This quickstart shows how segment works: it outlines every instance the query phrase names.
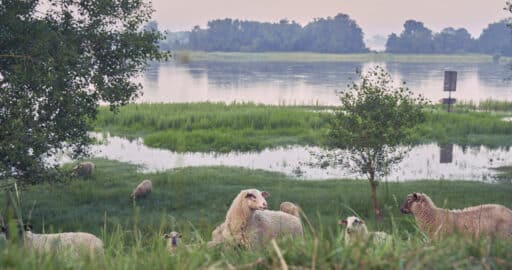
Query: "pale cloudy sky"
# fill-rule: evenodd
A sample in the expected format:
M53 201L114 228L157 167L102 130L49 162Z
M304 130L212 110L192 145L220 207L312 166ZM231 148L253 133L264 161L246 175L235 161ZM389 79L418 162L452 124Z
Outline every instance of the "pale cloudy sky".
M334 16L338 13L346 13L361 26L367 37L379 34L386 36L392 32L398 33L402 31L403 22L408 19L414 19L424 22L427 27L437 32L448 26L466 28L476 38L488 24L512 16L508 11L503 10L506 0L306 0L152 0L155 10L154 18L158 21L160 29L173 31L190 30L194 25L206 26L207 21L220 18L236 18L240 19L275 22L283 18L294 20L303 25L318 17Z

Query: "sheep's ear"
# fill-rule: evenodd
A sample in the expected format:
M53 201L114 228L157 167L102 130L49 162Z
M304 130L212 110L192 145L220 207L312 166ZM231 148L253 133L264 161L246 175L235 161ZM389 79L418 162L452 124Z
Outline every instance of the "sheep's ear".
M182 238L182 234L178 234L177 236L178 238Z
M31 224L25 224L24 226L24 230L27 231L32 231L33 228Z
M261 195L265 198L269 197L270 196L269 192L264 191L260 193L262 194Z
M172 237L168 234L164 234L164 236L163 234L164 238L168 239L168 238Z
M0 229L0 230L2 233L6 233L7 232L7 228L5 226L1 226Z
M347 225L347 220L339 220L338 223L340 225Z
M419 195L417 193L413 193L413 197L416 201L417 200L419 199Z
M250 192L248 192L245 197L246 198L256 198L256 196Z
M359 220L360 225L361 224L364 224L364 221L363 220Z

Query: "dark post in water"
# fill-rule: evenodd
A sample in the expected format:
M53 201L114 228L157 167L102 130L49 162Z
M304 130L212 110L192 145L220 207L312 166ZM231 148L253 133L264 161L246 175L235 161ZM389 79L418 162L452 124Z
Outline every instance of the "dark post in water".
M448 91L449 95L448 99L444 98L443 99L443 104L447 104L448 106L448 112L451 112L451 105L456 103L456 99L451 99L451 93L452 91L456 91L457 77L457 72L455 71L445 71L444 76L444 91Z

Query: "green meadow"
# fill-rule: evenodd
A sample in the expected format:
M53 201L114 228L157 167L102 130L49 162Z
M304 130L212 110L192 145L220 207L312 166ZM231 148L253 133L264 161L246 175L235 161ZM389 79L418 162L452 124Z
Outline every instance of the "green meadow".
M206 61L249 62L254 61L277 62L407 62L430 63L489 63L494 61L492 55L478 54L401 54L377 53L345 54L316 53L306 52L263 52L259 53L237 52L213 52L191 51L179 51L175 53L175 59L186 62L191 61ZM512 59L509 57L503 57L499 60L505 63Z
M113 135L129 137L143 137L147 146L167 149L179 152L195 151L200 152L258 151L268 148L291 145L301 145L322 146L334 107L296 106L282 106L260 105L250 103L238 104L210 103L186 103L184 104L131 104L120 109L119 113L115 114L105 107L100 108L100 112L94 124L95 131L108 132ZM512 145L512 122L503 121L504 117L512 116L510 102L501 102L487 101L482 107L472 104L463 104L452 113L448 113L439 106L432 106L426 110L426 122L411 130L413 139L412 144L435 142L444 144L451 143L469 146L485 145L491 147L506 147ZM503 107L501 111L496 110Z
M408 193L418 191L428 193L438 205L450 208L459 208L482 203L500 203L512 209L512 186L508 184L488 184L476 182L448 181L382 182L378 189L378 195L384 211L384 220L378 224L372 217L368 182L360 180L299 181L278 173L237 168L217 167L186 168L148 174L140 173L134 165L99 159L93 160L97 168L91 178L59 178L57 182L21 187L9 195L19 202L19 207L0 206L2 213L20 218L32 224L35 232L83 231L98 235L106 245L104 258L69 257L54 253L36 254L21 247L16 241L0 242L0 267L4 269L278 269L285 265L292 269L492 269L510 269L512 265L512 240L471 239L455 236L433 243L418 230L412 217L399 213L399 206ZM221 223L232 200L240 190L250 187L268 191L272 195L268 198L269 208L277 209L281 201L291 201L300 205L304 212L303 220L305 232L304 239L279 239L275 247L270 245L258 250L242 250L230 247L205 248L214 227ZM393 242L382 245L366 244L344 245L343 231L336 223L337 219L357 214L366 221L370 230L381 230L393 235ZM134 203L129 200L130 191L143 179L151 179L155 188L149 196ZM183 244L172 256L167 253L161 234L173 230L183 233ZM7 202L7 192L1 192L0 201ZM283 255L281 261L277 252Z

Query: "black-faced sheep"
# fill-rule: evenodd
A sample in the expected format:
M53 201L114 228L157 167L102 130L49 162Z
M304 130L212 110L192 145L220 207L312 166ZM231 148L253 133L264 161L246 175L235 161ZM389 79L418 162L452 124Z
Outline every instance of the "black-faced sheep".
M172 254L173 254L176 249L177 248L182 237L182 236L180 233L173 231L167 234L164 234L164 238L166 239L167 243L167 248L169 253Z
M420 193L412 193L408 195L400 209L403 214L413 214L417 224L422 231L429 235L431 239L441 238L447 235L455 233L460 233L464 235L479 237L480 236L494 236L505 239L512 236L512 211L504 206L496 204L486 204L467 208L460 210L451 210L438 208L426 194Z

